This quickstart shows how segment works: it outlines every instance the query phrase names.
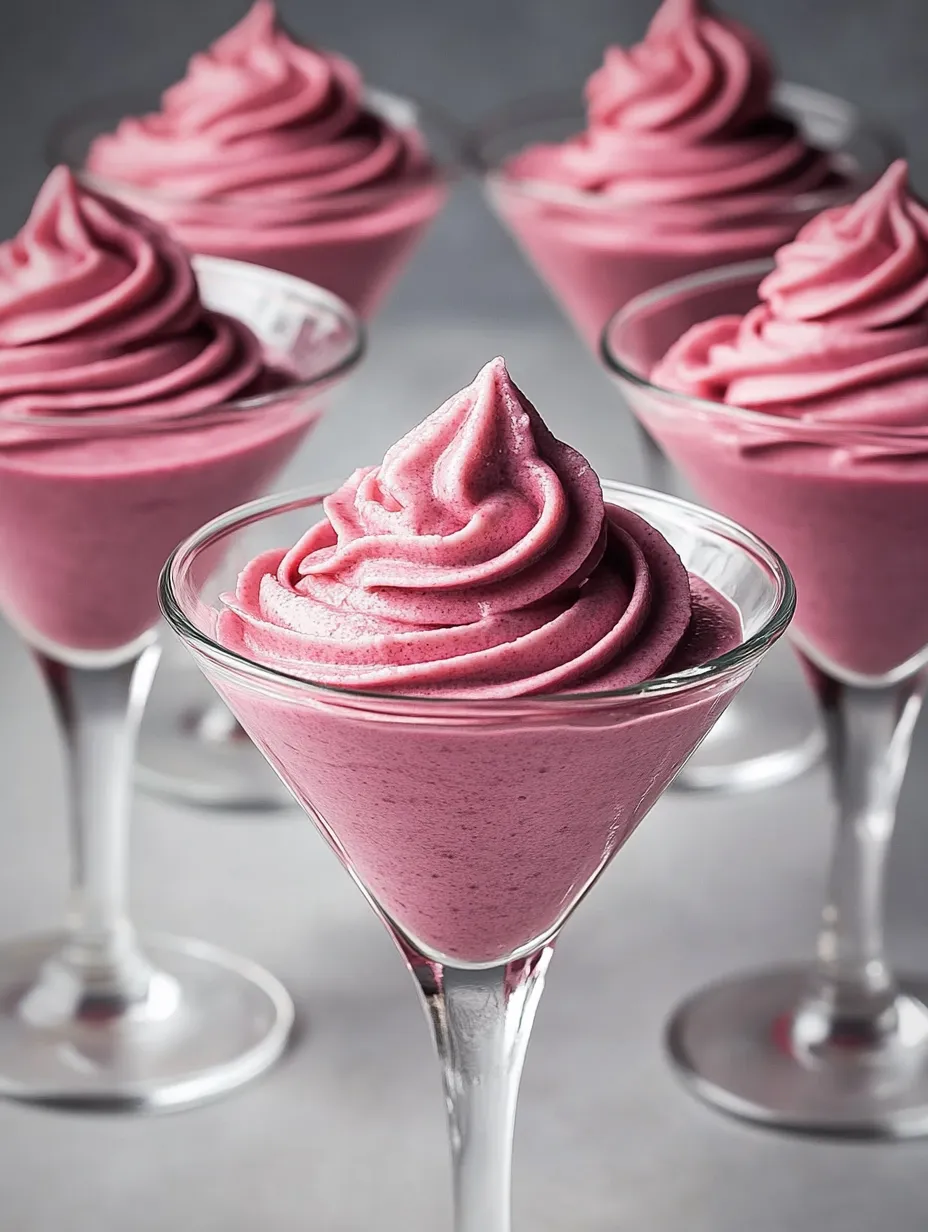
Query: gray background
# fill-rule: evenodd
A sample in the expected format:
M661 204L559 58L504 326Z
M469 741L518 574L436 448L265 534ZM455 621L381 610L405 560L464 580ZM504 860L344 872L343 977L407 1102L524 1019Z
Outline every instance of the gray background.
M409 982L387 938L310 827L297 821L225 820L139 800L135 812L135 906L142 924L200 935L249 953L286 979L310 1028L299 1050L267 1080L212 1108L152 1121L67 1117L0 1105L0 1227L11 1232L255 1232L415 1231L449 1226L448 1171L437 1073ZM660 1020L684 990L736 968L809 953L829 840L825 776L821 773L759 798L662 802L564 933L528 1060L516 1156L516 1228L664 1232L923 1232L928 1222L928 1146L862 1147L793 1141L748 1130L709 1114L676 1087L659 1053ZM558 432L577 443L606 475L635 476L638 459L612 392L484 209L474 186L462 186L374 329L369 359L288 477L338 473L356 465L359 438L369 460L500 350ZM471 0L461 5L351 0L316 6L283 1L281 10L295 31L356 58L372 82L434 99L465 121L531 89L580 86L608 41L635 38L652 10L648 0ZM168 83L180 74L187 56L239 17L239 0L23 0L0 5L0 235L16 229L43 175L41 140L50 123L74 102L109 89ZM921 182L928 178L924 109L928 62L928 3L915 0L734 0L729 8L765 34L787 76L845 94L904 132ZM0 936L57 920L66 885L61 767L48 708L26 654L9 631L0 626L2 825L0 829ZM924 822L926 732L921 731L904 797L890 892L893 953L917 968L928 969L927 840Z

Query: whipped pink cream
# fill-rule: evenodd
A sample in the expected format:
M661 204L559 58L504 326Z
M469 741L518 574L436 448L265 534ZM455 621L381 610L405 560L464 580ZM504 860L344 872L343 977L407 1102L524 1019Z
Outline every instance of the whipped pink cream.
M694 327L669 352L654 378L708 399L821 424L928 431L928 209L909 192L907 165L901 160L893 164L878 184L854 203L821 213L777 254L775 270L759 285L760 304L743 316L722 317Z
M279 25L272 0L257 0L247 15L207 50L191 58L185 78L164 92L158 113L124 119L114 132L94 139L85 166L94 178L170 227L189 250L236 257L277 268L325 285L362 310L369 312L444 199L444 191L422 137L414 127L395 124L369 105L358 68L342 57L298 43Z
M590 709L591 691L632 685L710 660L741 641L740 618L729 602L688 571L664 536L629 510L604 502L600 483L584 458L554 437L496 359L476 379L391 449L380 466L357 471L324 505L323 518L292 550L265 552L247 565L219 613L206 613L218 642L247 659L317 683L411 696L358 707L349 693L243 687L225 672L213 680L243 724L386 914L421 953L468 962L500 962L557 925L631 833L744 679L616 704L618 712ZM541 694L562 693L555 706L536 699Z
M796 576L799 592L796 627L811 647L837 665L869 676L889 672L928 645L928 387L928 209L908 189L906 164L900 160L857 202L825 211L777 254L775 270L760 284L758 305L744 315L725 316L694 325L652 372L657 385L766 416L699 420L699 441L670 418L658 417L651 426L708 497L776 545Z
M50 174L21 233L0 247L0 526L0 604L26 635L67 649L108 650L130 644L157 620L156 577L171 546L203 520L260 489L289 454L315 416L302 399L282 396L289 377L266 365L258 341L243 323L203 307L188 257L156 225L78 185L67 168ZM219 411L233 401L277 390L281 401L233 414Z
M808 144L793 121L776 111L772 97L774 69L762 42L746 27L709 9L700 0L664 0L641 43L630 48L609 47L602 66L586 85L587 131L563 143L533 146L507 162L508 175L597 194L617 204L649 205L637 224L648 232L670 223L677 229L708 223L714 228L732 205L758 207L826 187L837 178L831 158ZM661 214L662 203L689 206L684 213Z
M289 551L263 554L246 566L220 623L220 635L228 646L316 682L383 691L493 697L632 686L656 675L680 651L690 631L693 603L687 569L660 534L629 511L604 503L599 480L583 456L553 437L498 358L482 370L473 385L457 394L389 451L379 467L360 469L324 503L326 516Z
M725 263L770 255L810 217L810 194L845 191L851 169L809 143L792 120L777 110L772 93L774 70L764 47L752 32L697 0L664 0L641 43L630 48L611 47L586 86L587 128L566 141L533 145L508 159L491 181L492 199L522 247L587 341L594 346L607 319L634 296L661 283Z
M263 355L255 337L244 324L203 307L189 260L153 226L114 203L78 187L71 173L61 166L50 174L23 229L15 238L0 245L0 418L101 413L156 404L159 416L188 414L247 392L264 373Z

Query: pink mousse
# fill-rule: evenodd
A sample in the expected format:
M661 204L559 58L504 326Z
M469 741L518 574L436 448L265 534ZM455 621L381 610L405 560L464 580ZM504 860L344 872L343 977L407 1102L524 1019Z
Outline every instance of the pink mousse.
M899 161L856 203L823 212L777 255L775 269L759 287L760 304L744 316L723 316L690 328L652 373L655 384L761 414L765 417L702 415L697 407L648 416L646 399L640 403L652 430L708 501L755 530L781 551L797 581L799 596L795 627L812 650L840 668L868 676L885 675L928 646L928 211L908 190L906 164Z
M215 681L243 724L305 805L322 821L337 849L390 919L422 952L468 962L496 962L550 931L622 844L727 703L733 685L626 706L621 718L565 701L560 712L531 702L538 694L588 694L637 684L709 660L740 642L740 620L730 604L686 569L668 541L636 514L603 501L601 485L585 458L554 438L498 360L389 451L380 467L361 469L324 502L324 517L291 549L264 553L245 567L217 622L217 639L239 655L313 682L423 699L403 716L353 708L348 698L335 693L309 700L243 690L227 679ZM453 699L459 708L451 715L441 699ZM515 708L487 712L502 699Z
M122 120L115 132L97 137L87 155L87 170L111 193L167 225L189 251L226 256L279 269L332 289L362 314L370 314L387 291L444 201L447 193L419 132L406 121L393 122L369 106L358 70L348 60L297 43L279 26L272 0L258 0L243 20L190 62L185 78L165 92L158 113Z
M587 128L564 143L534 145L509 159L491 181L491 197L521 246L585 339L593 346L608 318L632 297L659 284L724 263L768 255L794 235L808 214L803 196L839 187L844 179L831 158L808 144L793 122L776 111L772 99L773 69L765 48L751 31L694 0L664 0L641 43L630 48L612 47L586 85Z
M257 340L243 324L203 307L188 258L159 228L79 186L65 168L51 172L20 235L0 246L0 577L0 606L27 637L72 650L115 650L132 642L157 622L157 574L174 544L203 520L258 492L281 466L315 417L303 396L286 396L280 389L288 380L266 366ZM231 400L278 389L273 405L234 411Z

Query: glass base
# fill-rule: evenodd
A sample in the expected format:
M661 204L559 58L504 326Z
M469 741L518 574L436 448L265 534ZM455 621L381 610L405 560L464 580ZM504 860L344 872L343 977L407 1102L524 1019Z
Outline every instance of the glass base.
M134 778L139 789L170 801L203 808L257 812L275 812L293 806L293 800L272 769L190 661L164 656L154 681L140 729Z
M928 1136L928 978L901 980L894 1028L876 1045L862 1046L849 1042L804 1050L794 1044L791 1032L793 1015L811 986L812 968L797 967L766 971L732 978L696 993L675 1012L668 1025L667 1045L673 1063L688 1086L706 1103L737 1118L780 1130L827 1137L892 1140Z
M22 1102L74 1110L141 1112L174 1110L198 1105L228 1092L266 1071L284 1052L294 1025L294 1008L288 993L276 979L254 963L204 942L160 936L142 939L143 951L152 968L146 995L136 1003L108 1007L85 995L55 962L66 937L53 935L20 939L0 945L0 1096Z
M784 639L762 660L754 674L671 784L671 792L731 792L761 790L789 782L814 767L823 758L826 742L812 696L795 655Z

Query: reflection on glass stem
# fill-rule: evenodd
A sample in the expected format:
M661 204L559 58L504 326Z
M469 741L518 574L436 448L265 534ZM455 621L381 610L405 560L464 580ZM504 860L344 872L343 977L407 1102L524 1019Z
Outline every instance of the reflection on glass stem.
M421 992L427 1010L442 1067L452 1153L455 1232L509 1232L511 1207L511 1166L517 1098L526 1049L553 950L553 940L531 956L489 969L464 969L431 962L402 947Z
M885 957L883 934L885 867L894 826L898 798L908 760L912 736L928 681L926 668L894 684L865 687L843 683L806 660L826 725L838 821L828 892L819 935L813 989L794 1019L794 1044L805 1051L832 1044L848 1047L874 1048L898 1031L898 987Z

